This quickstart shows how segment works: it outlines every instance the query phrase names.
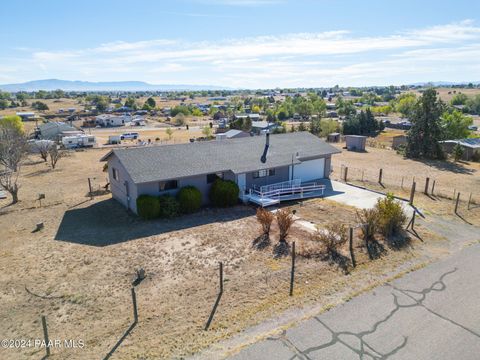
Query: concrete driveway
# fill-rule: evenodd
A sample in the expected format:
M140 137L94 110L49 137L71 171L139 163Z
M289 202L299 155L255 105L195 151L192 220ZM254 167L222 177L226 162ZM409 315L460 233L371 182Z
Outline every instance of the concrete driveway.
M472 360L479 359L480 349L480 307L477 302L480 297L480 243L465 249L444 261L436 263L355 298L351 301L328 312L305 321L294 327L243 350L231 358L237 360L274 359L278 360L307 359L402 359L431 360L453 359Z
M340 182L332 180L326 180L322 181L326 187L324 194L325 198L332 200L351 206L363 209L373 208L379 199L383 198L386 196L376 192ZM400 200L406 213L410 216L412 215L413 211L412 207L405 201Z

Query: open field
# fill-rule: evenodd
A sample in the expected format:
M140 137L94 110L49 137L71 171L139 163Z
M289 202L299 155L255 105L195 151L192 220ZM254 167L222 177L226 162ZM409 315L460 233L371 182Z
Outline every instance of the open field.
M7 201L0 202L0 226L4 240L0 246L1 321L3 338L41 338L40 314L46 315L51 338L84 339L85 349L54 349L52 359L72 359L101 358L107 354L132 323L130 289L136 267L144 267L148 276L137 288L139 322L116 351L115 359L147 358L151 359L187 356L285 310L314 303L322 304L327 308L358 292L384 281L387 277L422 263L427 246L441 246L442 240L420 226L417 230L428 243L415 240L402 251L397 251L384 244L385 252L377 261L369 261L363 244L357 237L354 244L358 265L355 271L347 275L336 265L317 257L297 257L295 297L288 297L290 258L273 259L273 249L279 235L275 225L271 235L271 244L263 250L252 249L252 243L259 233L252 206L240 206L225 210L206 209L196 214L171 220L142 221L125 213L124 209L107 195L99 196L92 200L87 197L87 177L94 177L94 187L98 188L107 182L98 159L108 150L94 149L70 153L69 157L61 159L55 171L49 170L45 164L32 159L23 169L19 204L6 207ZM290 209L295 209L300 219L322 226L335 221L350 226L356 224L355 209L323 199L313 199L301 203L285 204ZM217 295L218 261L223 261L225 266L225 291L210 330L202 330ZM296 224L287 241L296 241L299 251L309 246L309 229ZM37 358L42 355L37 349L22 349L21 358ZM2 349L1 359L19 359L19 351ZM32 232L36 223L45 222L45 230ZM341 249L342 258L348 265L348 247ZM38 193L46 193L41 208L36 200Z
M476 88L450 88L440 87L434 89L438 92L439 96L443 101L448 102L457 94L462 93L468 96L474 96L480 94L480 89ZM417 91L414 92L418 95L417 96L421 95L421 93Z

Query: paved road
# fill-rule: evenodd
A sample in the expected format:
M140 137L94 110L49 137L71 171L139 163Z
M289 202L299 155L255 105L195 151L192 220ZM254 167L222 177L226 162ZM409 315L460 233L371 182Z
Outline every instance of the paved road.
M443 261L435 263L358 297L328 312L303 322L277 336L255 344L231 358L238 360L273 359L277 360L288 359L408 359L436 359L480 360L480 243L468 247Z

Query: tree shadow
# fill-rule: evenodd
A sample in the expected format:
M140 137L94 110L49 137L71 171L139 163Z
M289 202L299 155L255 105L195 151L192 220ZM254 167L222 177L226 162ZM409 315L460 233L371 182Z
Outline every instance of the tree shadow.
M471 175L476 171L473 169L465 168L464 164L469 164L462 162L457 162L457 163L444 160L424 159L410 159L416 161L443 171L448 171L456 173L463 174Z
M367 251L369 256L371 260L374 260L380 258L386 251L385 246L379 242L375 239L370 239L366 245Z
M278 258L282 257L287 256L290 254L290 246L287 241L281 242L279 241L278 243L274 245L273 250L274 258Z
M412 238L408 235L407 231L402 231L398 233L393 235L386 238L386 243L389 247L391 249L397 251L402 250L406 248L411 248Z
M132 240L171 232L214 223L232 221L254 215L253 208L241 205L226 209L204 209L194 214L185 215L171 219L158 219L147 221L128 213L124 207L114 199L95 202L85 207L79 207L68 209L64 214L55 236L55 240L100 247L116 244Z
M322 258L323 261L327 261L330 265L335 265L346 274L350 273L349 272L349 265L351 261L351 259L335 250L330 250L332 251L328 251L326 255Z

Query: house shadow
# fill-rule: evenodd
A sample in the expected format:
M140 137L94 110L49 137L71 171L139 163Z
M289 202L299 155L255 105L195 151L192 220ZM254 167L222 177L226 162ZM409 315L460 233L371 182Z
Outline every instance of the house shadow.
M222 209L213 209L205 208L194 214L185 215L170 219L159 219L147 221L128 213L124 207L115 200L109 199L93 203L89 206L72 208L65 212L54 239L58 241L62 241L92 246L103 247L141 238L152 236L213 223L232 221L254 215L255 211L252 207L239 205L232 208Z

